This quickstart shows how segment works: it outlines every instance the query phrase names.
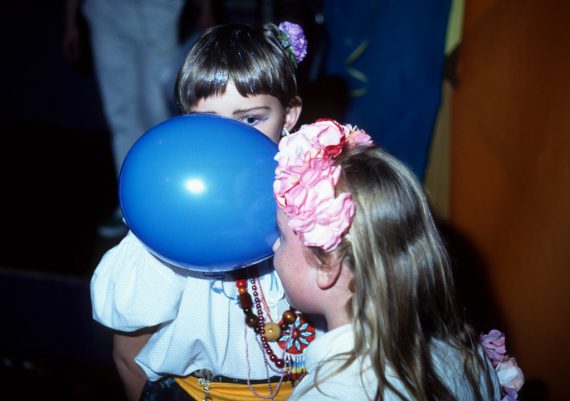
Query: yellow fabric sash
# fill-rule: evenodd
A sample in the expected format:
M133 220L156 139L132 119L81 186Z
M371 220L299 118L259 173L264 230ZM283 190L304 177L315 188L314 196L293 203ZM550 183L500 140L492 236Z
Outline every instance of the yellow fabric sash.
M259 401L262 399L255 395L250 388L250 386L262 397L267 397L269 394L269 383L253 384L249 385L245 384L223 383L214 381L209 383L209 399L213 401ZM196 400L203 400L205 395L205 387L198 382L199 379L193 376L188 376L183 378L175 378L175 380L181 388ZM283 380L276 394L273 399L276 401L284 401L288 399L292 392L293 388L291 381ZM274 392L279 383L271 382L271 388Z

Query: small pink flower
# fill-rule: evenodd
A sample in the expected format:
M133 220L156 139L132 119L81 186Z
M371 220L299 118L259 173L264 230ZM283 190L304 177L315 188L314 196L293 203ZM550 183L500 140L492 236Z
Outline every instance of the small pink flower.
M482 334L480 337L480 341L485 353L492 363L493 367L495 367L504 360L506 351L505 342L505 335L498 330L494 329L487 334Z
M516 361L514 357L506 357L502 362L497 365L496 370L501 386L505 388L511 388L516 390L516 391L520 390L524 382L524 376L522 370L518 366Z
M372 139L365 131L350 127L350 132L347 138L347 142L351 148L357 145L368 146L374 145Z
M486 355L490 360L494 368L504 396L500 401L516 401L518 397L518 392L524 384L524 376L522 371L518 366L515 358L506 354L505 335L498 330L493 329L487 334L480 334L480 342Z

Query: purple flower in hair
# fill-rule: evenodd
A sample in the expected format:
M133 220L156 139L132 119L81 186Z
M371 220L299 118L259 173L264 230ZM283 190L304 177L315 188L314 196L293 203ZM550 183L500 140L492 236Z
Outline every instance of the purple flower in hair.
M502 388L502 392L504 396L501 400L502 401L517 401L518 399L518 393L514 388L504 387Z
M482 334L480 337L481 344L487 357L491 360L493 367L495 367L504 360L506 351L505 342L505 335L498 330L494 329L487 334Z
M505 335L500 330L493 329L487 334L480 334L480 342L486 355L491 362L496 374L501 387L501 395L504 397L499 401L517 401L518 397L518 392L524 384L524 375L521 369L519 368L515 358L506 354Z
M286 21L279 23L279 29L285 34L288 43L283 43L284 47L291 52L294 57L294 64L301 62L305 57L307 53L307 41L302 28L300 25Z

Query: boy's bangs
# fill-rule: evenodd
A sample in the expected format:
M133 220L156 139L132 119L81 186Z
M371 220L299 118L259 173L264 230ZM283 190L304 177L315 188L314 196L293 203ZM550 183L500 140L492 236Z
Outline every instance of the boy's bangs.
M272 86L273 78L267 74L262 74L258 71L254 71L242 69L243 70L235 71L230 74L230 78L234 83L239 93L243 96L260 95L265 94L277 96L274 92Z
M227 86L228 82L232 81L241 95L245 97L260 95L269 95L274 96L285 104L287 101L287 94L283 84L277 77L278 72L273 68L265 67L264 63L255 64L246 62L242 59L242 63L236 63L230 64L224 69L218 69L215 72L211 71L207 73L197 74L200 78L195 81L193 97L196 100L224 94Z
M197 103L199 99L209 98L209 97L222 95L225 91L229 80L227 71L222 71L196 73L196 76L200 78L193 81L193 89L189 94L190 99L192 104Z
M293 88L296 93L296 83L294 78L290 78L295 71L286 71L282 68L275 68L276 65L280 67L281 63L273 59L271 55L253 52L249 56L251 60L246 57L241 56L241 62L230 64L228 71L228 78L233 81L237 89L242 96L269 95L278 98L283 105L287 106L291 99L294 95L292 90L287 88Z

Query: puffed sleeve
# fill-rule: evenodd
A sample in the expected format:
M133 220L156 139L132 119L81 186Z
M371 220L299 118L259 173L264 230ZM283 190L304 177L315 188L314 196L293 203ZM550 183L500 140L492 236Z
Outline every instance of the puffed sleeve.
M91 296L94 319L105 326L122 331L132 331L168 322L175 318L182 293L184 289L185 277L177 273L176 269L166 265L148 251L145 247L130 231L123 240L113 248L106 252L98 265L91 280Z

